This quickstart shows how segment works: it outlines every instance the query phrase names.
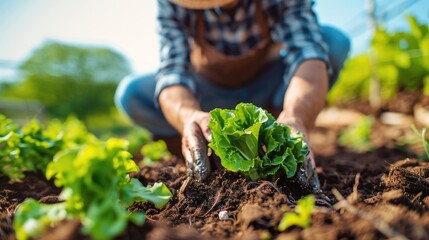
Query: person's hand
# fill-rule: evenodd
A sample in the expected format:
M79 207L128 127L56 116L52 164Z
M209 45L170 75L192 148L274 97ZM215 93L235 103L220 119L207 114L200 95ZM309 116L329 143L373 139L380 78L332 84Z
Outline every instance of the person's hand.
M182 152L186 162L187 168L187 172L188 176L192 177L200 181L204 181L209 175L211 171L210 163L208 153L208 148L207 144L211 139L211 130L207 126L210 119L210 115L206 112L196 111L191 117L188 122L184 125L182 137Z
M309 140L307 131L303 124L300 123L300 121L294 120L289 119L284 121L287 126L291 127L292 133L298 131L302 133L304 138L303 140L307 146L309 151L305 158L304 163L300 165L296 175L297 180L303 185L315 193L320 192L320 183L317 175L315 162L311 144Z
M300 165L295 177L302 185L309 189L314 193L316 193L321 192L320 187L320 183L317 175L315 163L314 165L314 156L310 148L308 153L305 158L304 163L300 164Z
M309 152L306 157L304 163L300 165L296 175L297 180L304 186L311 190L313 193L320 192L320 182L319 182L316 170L316 165L314 159L314 155L311 149L311 144L309 140L307 130L305 126L301 120L296 118L285 117L281 114L277 120L279 122L289 126L292 133L298 131L302 133L304 137L304 141L307 145Z
M320 187L320 182L316 170L316 166L314 158L314 154L312 150L311 144L308 137L308 132L304 125L301 121L294 118L284 118L281 114L277 120L279 122L287 125L291 127L291 131L294 132L298 131L302 133L304 137L304 142L307 144L309 151L303 163L299 165L295 178L301 185L308 189L314 194L316 195L316 201L317 205L322 206L329 207L331 206L329 198L325 196Z

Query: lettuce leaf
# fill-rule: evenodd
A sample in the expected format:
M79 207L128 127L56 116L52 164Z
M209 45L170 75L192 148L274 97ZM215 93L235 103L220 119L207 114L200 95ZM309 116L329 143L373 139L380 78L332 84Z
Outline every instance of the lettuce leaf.
M281 170L285 172L288 178L293 177L296 172L298 164L303 162L308 151L307 145L302 141L303 137L300 132L292 134L288 126L276 122L274 117L269 113L261 108L249 103L239 103L234 110L216 108L210 112L211 119L208 125L212 131L212 140L209 144L209 146L221 160L222 166L231 171L240 172L252 180L256 180L266 178L277 173Z

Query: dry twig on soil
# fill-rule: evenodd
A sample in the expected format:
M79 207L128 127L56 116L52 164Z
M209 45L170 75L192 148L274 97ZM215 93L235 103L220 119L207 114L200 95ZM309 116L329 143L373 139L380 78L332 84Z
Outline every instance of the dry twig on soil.
M185 198L184 193L191 179L192 178L188 176L183 183L179 190L178 197L179 201L181 201Z
M216 195L215 201L214 202L211 208L203 215L201 216L204 217L213 210L213 209L219 202L222 190L224 188L223 184L222 186L218 191Z
M278 179L273 183L271 182L266 180L262 180L262 184L256 188L259 189L266 185L268 185L272 187L274 189L279 193L281 193L278 187L277 188L277 183L279 179Z
M359 198L359 194L358 189L360 177L360 173L357 173L355 177L355 181L353 187L353 191L351 195L350 195L348 199L352 202L350 203L355 203L357 202Z
M281 193L281 192L278 187L277 184L277 183L279 179L277 179L274 183L266 180L262 180L258 182L249 182L245 187L247 188L249 185L254 184L259 184L259 186L254 189L260 190L263 187L267 185L270 186L279 193Z
M394 229L388 224L384 222L370 213L357 208L352 205L345 199L344 198L338 190L334 188L332 192L339 202L334 205L334 209L338 210L343 208L345 209L356 216L366 220L373 224L374 227L383 234L390 239L401 240L405 240L409 239Z

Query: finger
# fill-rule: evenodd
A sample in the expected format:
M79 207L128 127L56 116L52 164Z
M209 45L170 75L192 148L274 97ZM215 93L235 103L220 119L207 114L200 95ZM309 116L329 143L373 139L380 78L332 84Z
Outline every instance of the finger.
M194 176L197 180L202 181L204 181L209 176L210 172L210 163L208 158L206 154L205 155L206 150L202 149L194 149L193 156L195 163L195 167Z
M315 159L313 151L312 152L309 146L309 152L306 158L307 163L305 163L309 166L312 166L310 167L315 169L316 168Z
M320 189L320 183L317 175L316 168L314 163L314 159L311 158L310 155L307 155L305 164L307 179L308 177L307 181L310 187L315 191L319 189Z
M194 165L194 161L193 156L191 152L187 142L185 138L182 141L182 153L185 159L186 164L187 168L187 175L191 177L194 177L194 170L195 166Z
M193 161L194 165L194 175L197 180L205 180L210 173L210 164L209 159L207 155L207 143L204 137L200 128L196 123L192 123L190 127L191 134L188 139L188 148L192 156Z
M205 139L209 142L211 142L211 137L212 135L211 130L208 126L208 124L210 120L210 116L208 113L208 115L204 117L200 120L198 124L200 129L201 129L203 135Z
M310 178L312 176L310 175L316 174L315 169L314 161L311 157L310 155L311 154L307 155L305 159L305 163L304 165L306 169L307 174Z
M212 140L212 134L211 129L207 127L203 132L203 134L205 138L207 141L207 142L211 142Z
M312 168L316 168L315 159L315 157L314 152L313 152L311 143L307 140L305 140L302 142L306 144L308 149L308 153L306 157L306 161L308 157L310 161L309 162L311 167L312 165Z

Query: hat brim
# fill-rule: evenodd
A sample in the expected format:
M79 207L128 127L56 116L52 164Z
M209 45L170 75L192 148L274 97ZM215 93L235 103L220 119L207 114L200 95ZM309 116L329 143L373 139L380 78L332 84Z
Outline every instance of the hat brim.
M237 0L169 0L172 2L176 4L185 8L192 9L208 9L225 6L226 5L235 1Z

